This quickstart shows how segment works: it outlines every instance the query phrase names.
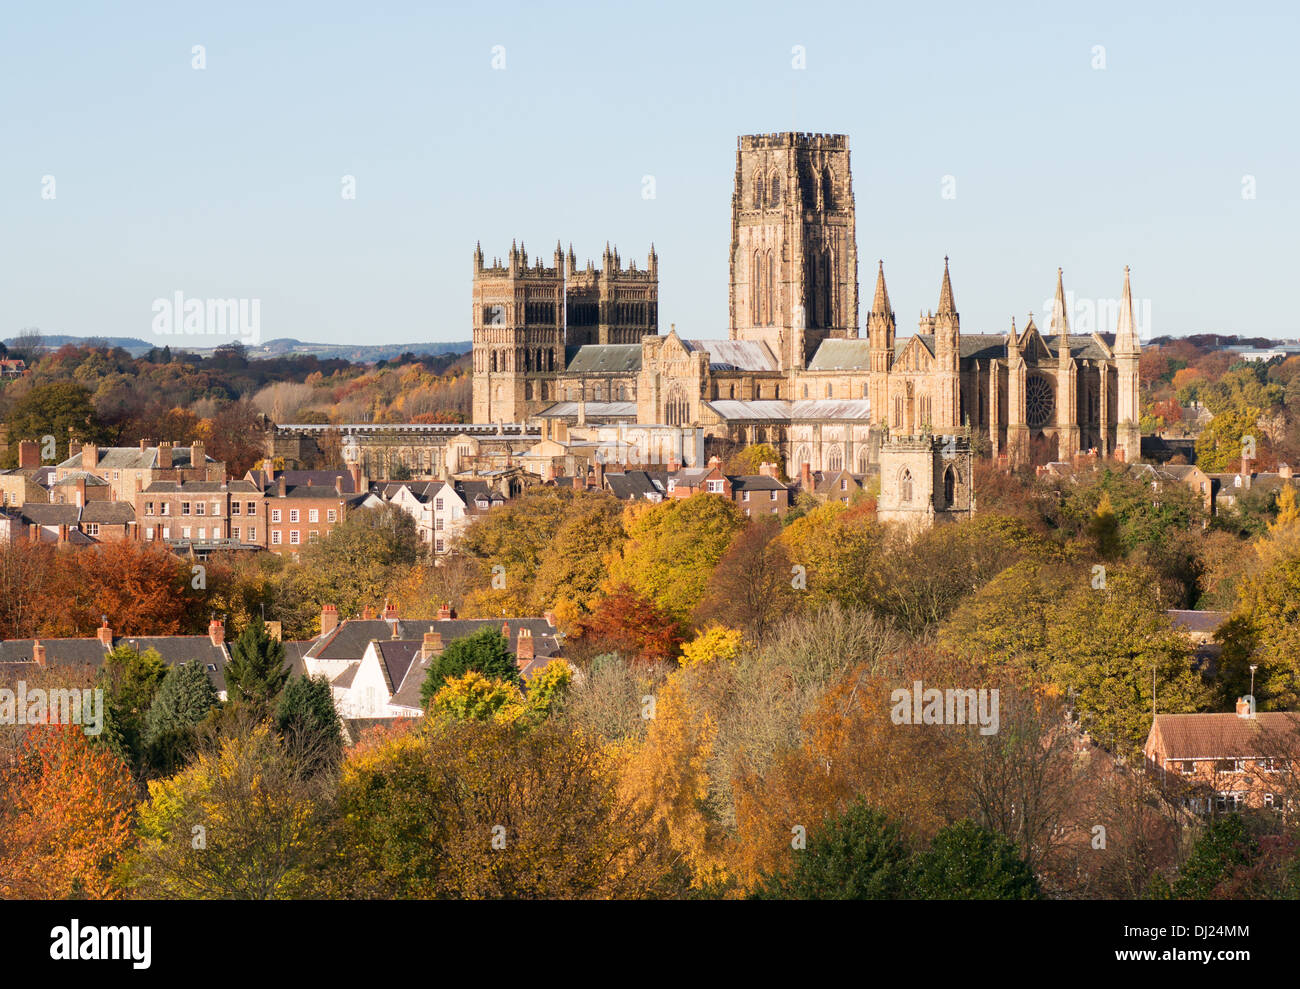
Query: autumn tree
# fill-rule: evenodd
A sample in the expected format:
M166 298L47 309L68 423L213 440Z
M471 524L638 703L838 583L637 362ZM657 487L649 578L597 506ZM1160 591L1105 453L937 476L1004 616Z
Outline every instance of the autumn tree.
M131 845L136 791L129 768L105 746L92 745L81 727L67 725L29 728L16 762L0 771L0 895L7 899L117 898L123 892L115 872L118 861Z
M662 610L675 622L684 623L707 591L709 579L732 539L745 523L744 517L730 500L715 494L699 493L684 499L668 499L660 503L630 506L624 513L624 526L629 539L610 562L607 590L626 586Z
M276 734L265 725L246 728L230 736L205 739L191 764L171 778L150 782L150 800L140 809L139 849L131 864L132 885L139 894L153 898L180 899L289 899L316 896L329 889L328 877L339 848L331 837L332 801L327 782L310 774Z
M724 469L726 474L733 475L754 476L760 474L760 468L764 463L777 465L778 479L784 483L789 483L784 468L784 458L776 448L767 442L749 445L739 450L728 459Z
M326 603L335 604L342 616L356 615L382 597L401 569L412 567L418 557L419 545L414 519L396 505L387 504L379 508L354 510L326 536L302 549L302 567L297 573L307 597L314 602L317 611Z
M777 538L782 532L779 520L771 516L763 516L753 520L736 534L709 579L703 598L695 608L694 619L698 627L714 622L741 629L752 641L757 641L782 617L794 607L798 594L794 589L795 577L786 545Z
M681 645L682 637L677 624L670 615L629 587L622 587L598 601L592 613L581 617L575 622L568 641L570 655L581 662L603 652L613 652L648 663L664 662L674 657Z

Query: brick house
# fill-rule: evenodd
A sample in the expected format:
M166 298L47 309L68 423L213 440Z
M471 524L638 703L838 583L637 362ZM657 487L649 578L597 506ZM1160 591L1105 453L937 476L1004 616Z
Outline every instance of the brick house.
M225 464L205 455L203 442L195 442L189 447L163 443L151 447L142 439L138 447L99 447L93 444L83 444L81 452L55 466L54 485L79 471L96 476L109 484L111 493L109 500L133 502L136 491L159 481L222 481L226 477Z
M195 549L239 545L265 546L263 495L259 485L243 480L223 480L157 481L135 492L135 510L141 538L148 542L158 542Z
M1285 712L1255 712L1252 698L1238 698L1236 713L1174 714L1156 715L1143 750L1149 770L1157 775L1168 796L1185 809L1198 814L1226 813L1245 808L1262 808L1293 814L1297 797L1296 778L1300 768L1300 714Z

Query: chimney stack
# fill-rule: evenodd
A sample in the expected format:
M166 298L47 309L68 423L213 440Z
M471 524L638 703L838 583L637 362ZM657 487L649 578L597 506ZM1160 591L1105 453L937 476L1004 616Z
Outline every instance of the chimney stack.
M160 442L158 446L157 465L159 469L171 469L172 465L172 447L170 442Z
M19 443L18 463L19 469L35 469L40 467L39 445L33 440L24 440Z
M800 465L800 484L801 488L804 493L812 493L813 489L813 481L810 463L805 462Z
M1246 479L1250 478L1253 473L1254 463L1254 458L1248 457L1242 455L1241 462L1240 472Z
M343 480L342 475L336 475L334 484L336 495L340 497L343 495Z
M283 641L283 629L281 621L267 621L264 623L267 634L270 639L277 642Z
M206 480L206 462L205 445L199 441L194 441L191 446L191 452L190 456L191 464L191 468L203 472L201 478Z
M516 647L516 654L517 666L521 670L531 663L535 656L534 643L531 630L525 627L521 627L518 632Z
M337 607L332 604L325 604L322 609L321 618L321 635L324 636L333 632L338 626L338 616Z
M553 628L557 628L555 611L548 611L543 612L543 616L548 625Z
M282 473L277 480L277 495L280 499L286 497L286 479Z
M778 475L777 468L777 464L764 462L760 464L759 469L760 476L764 476L776 479Z
M386 601L383 614L383 618L388 621L395 622L398 620L398 610L397 606Z
M34 640L32 650L32 659L40 668L46 668L46 649L38 640Z
M360 494L362 489L361 472L361 468L360 464L353 464L350 469L353 487L353 494Z
M102 619L102 625L97 631L97 636L101 644L107 649L111 649L113 641L113 633L105 614Z
M374 608L368 605L363 608L362 619L365 620L373 620L376 618Z
M439 606L437 617L439 621L447 621L452 619L452 613L449 602Z
M1255 715L1255 702L1254 697L1250 695L1237 698L1236 705L1236 713L1239 718L1246 719L1254 719Z
M424 633L420 654L421 661L427 661L431 658L441 654L444 648L442 638L440 633L432 630Z
M86 470L90 470L98 467L98 449L96 444L85 443L82 448L82 468Z
M224 642L224 626L222 620L214 617L210 622L208 631L209 637L214 647L221 647Z

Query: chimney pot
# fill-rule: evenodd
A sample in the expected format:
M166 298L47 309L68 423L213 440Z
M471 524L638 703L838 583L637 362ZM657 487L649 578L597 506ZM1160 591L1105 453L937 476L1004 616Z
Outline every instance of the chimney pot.
M222 647L224 640L224 626L221 619L214 618L210 621L209 630L209 637L214 647Z
M106 616L104 616L102 625L97 631L97 636L101 644L107 649L111 649L113 641L113 633Z
M439 621L447 621L451 619L452 613L449 603L440 605L437 616Z
M34 662L43 669L46 665L46 648L37 640L33 640L32 657Z

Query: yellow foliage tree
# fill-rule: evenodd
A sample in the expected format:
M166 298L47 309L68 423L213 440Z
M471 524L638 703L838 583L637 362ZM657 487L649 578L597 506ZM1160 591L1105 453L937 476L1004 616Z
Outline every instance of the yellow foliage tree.
M698 634L695 639L683 646L680 664L684 667L690 667L718 660L725 662L733 662L740 651L743 643L743 633L739 630L720 625L714 625Z

